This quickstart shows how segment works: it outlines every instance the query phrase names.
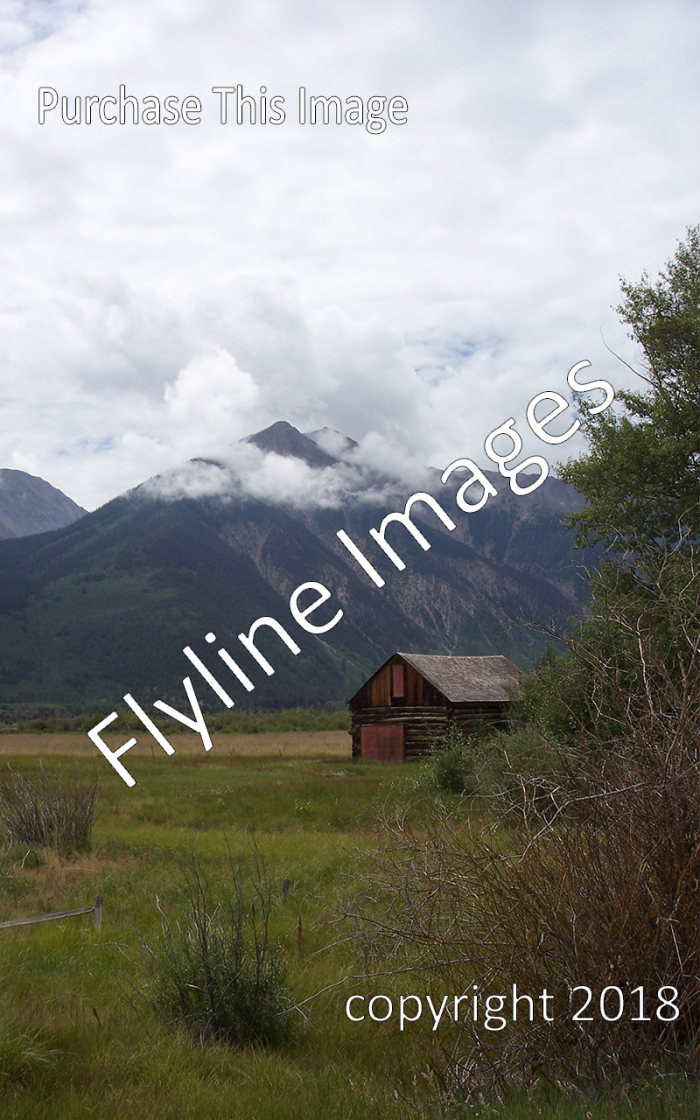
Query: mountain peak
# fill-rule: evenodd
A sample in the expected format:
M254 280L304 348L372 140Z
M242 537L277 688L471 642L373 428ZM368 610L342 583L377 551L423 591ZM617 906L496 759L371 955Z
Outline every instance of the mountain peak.
M0 470L0 539L22 537L61 528L74 522L87 512L58 489L39 477L15 469L5 468Z
M304 433L302 433L328 454L334 456L339 456L359 446L357 442L351 438L332 428L326 426L320 429Z
M286 421L278 421L267 428L245 438L244 442L252 443L263 451L273 452L281 456L299 458L314 467L331 466L339 460L322 450L315 441L302 433Z

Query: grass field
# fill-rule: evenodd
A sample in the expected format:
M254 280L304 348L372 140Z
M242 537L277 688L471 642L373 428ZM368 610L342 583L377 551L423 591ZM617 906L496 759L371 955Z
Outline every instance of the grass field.
M413 768L351 761L347 732L216 735L214 751L205 756L196 736L177 736L175 757L140 746L128 754L137 785L129 790L82 735L0 736L0 775L8 763L28 776L38 772L40 759L49 773L81 771L100 778L100 802L92 850L63 858L50 851L15 845L0 865L0 920L90 905L97 894L104 896L104 925L96 932L91 916L0 930L0 1093L3 1119L130 1116L168 1120L338 1120L457 1116L613 1118L700 1116L700 1098L691 1090L625 1103L522 1099L448 1113L429 1103L428 1040L419 1026L399 1034L396 1024L350 1023L343 1012L348 994L369 991L348 927L338 920L339 910L354 890L364 853L381 842L376 823L380 805L409 796ZM282 945L291 996L305 1011L292 1013L295 1035L278 1050L202 1045L160 1023L144 994L149 978L142 942L155 943L161 930L161 910L175 920L186 899L181 863L187 865L194 849L203 873L215 887L227 883L230 854L248 870L259 851L273 887L272 937ZM292 880L288 899L279 896L283 879Z
M313 757L332 756L349 760L351 739L348 731L332 730L309 733L296 731L246 734L212 733L214 747L208 758L213 764L222 757L258 755L263 756ZM14 756L68 756L97 762L101 770L110 765L103 761L85 733L49 733L0 734L0 760ZM149 737L144 735L128 753L129 767L133 758L148 758L165 763L182 755L205 756L200 737L193 733L179 733L170 737L176 753L168 757L155 742L151 745ZM107 732L101 735L112 751L130 736L128 731L120 735Z

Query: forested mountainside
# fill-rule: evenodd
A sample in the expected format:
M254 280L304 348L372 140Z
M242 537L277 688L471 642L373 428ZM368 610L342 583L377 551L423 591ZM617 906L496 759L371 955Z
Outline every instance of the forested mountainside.
M114 704L128 691L143 699L182 697L182 678L194 672L182 651L187 644L222 681L238 706L282 707L344 700L394 649L425 653L504 654L526 668L544 643L525 623L557 618L562 625L583 606L587 593L562 516L580 504L575 490L552 478L529 496L515 497L494 474L499 493L476 515L461 514L454 501L456 485L440 487L438 472L429 477L429 486L458 526L450 534L426 506L416 505L414 519L433 547L424 553L400 525L389 530L408 567L399 573L366 535L387 513L402 509L411 489L393 480L394 494L377 473L355 474L356 488L334 503L314 500L313 478L325 485L339 461L320 432L304 435L283 421L248 439L258 453L288 461L290 470L304 463L314 470L303 502L275 501L246 492L232 467L196 462L183 469L218 471L216 487L181 485L161 475L51 534L0 541L0 703ZM345 616L330 632L317 637L301 630L290 616L289 596L297 586L313 580L326 586ZM260 616L272 616L289 630L302 652L295 657L270 630L258 642L276 671L268 678L236 639ZM361 571L335 536L342 527L373 558L387 582L381 590ZM256 685L248 694L215 656L223 643ZM220 705L210 687L197 677L203 706ZM210 631L217 633L216 647L204 641Z

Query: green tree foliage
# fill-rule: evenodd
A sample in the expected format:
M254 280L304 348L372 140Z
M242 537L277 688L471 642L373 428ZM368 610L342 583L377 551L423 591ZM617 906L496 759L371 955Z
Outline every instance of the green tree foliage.
M641 392L619 391L616 396L623 406L622 414L606 411L594 416L584 414L584 430L590 445L588 454L561 467L559 477L575 486L587 499L584 508L570 519L581 545L602 542L616 556L637 550L640 542L665 548L676 545L684 528L696 534L700 523L700 225L688 229L687 236L654 283L645 271L638 283L621 280L623 299L617 310L643 354L640 375L648 387Z
M698 562L698 532L700 528L700 225L691 228L655 281L645 272L637 283L621 280L623 299L617 310L641 350L641 377L646 385L640 392L622 391L616 395L623 408L593 415L582 405L589 452L560 467L560 476L584 494L584 507L568 519L580 546L598 545L600 557L590 582L592 596L588 617L575 630L568 658L547 660L526 684L523 712L552 741L580 745L582 734L593 744L612 746L628 733L627 721L615 716L620 697L628 697L632 708L640 704L662 709L663 689L686 689L689 671L697 660L697 605L693 590ZM661 676L650 673L647 661L653 646L653 664L664 669Z

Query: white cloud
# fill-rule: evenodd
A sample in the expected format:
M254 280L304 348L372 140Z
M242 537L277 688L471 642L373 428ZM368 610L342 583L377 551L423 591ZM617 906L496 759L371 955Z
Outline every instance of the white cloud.
M201 448L242 434L242 417L249 415L259 397L259 388L249 373L240 369L232 355L217 347L209 347L207 351L196 356L179 372L174 382L166 384L164 395L169 415L179 432L178 445L194 454Z
M234 489L234 483L226 468L217 464L193 460L146 481L137 488L137 493L150 497L156 497L168 500L177 500L185 498L200 498L208 496L229 496Z
M283 417L304 430L329 426L358 439L366 456L436 464L481 448L485 434L544 388L562 388L568 366L584 357L618 385L630 376L605 350L599 332L629 359L633 352L612 311L619 272L633 278L665 261L688 223L696 221L700 130L696 52L700 10L689 0L654 2L463 0L322 4L319 0L155 1L117 0L9 0L3 11L5 48L0 62L0 382L0 466L24 462L89 508L192 455L216 456L234 439ZM63 126L54 113L42 128L36 122L37 88L48 84L67 96L117 93L121 82L137 97L198 94L204 103L201 126ZM403 94L409 102L409 122L376 138L350 126L302 127L294 122L298 86L316 94ZM254 95L262 85L285 96L288 119L281 127L220 126L212 85L240 83ZM260 469L259 486L284 487L271 465Z

